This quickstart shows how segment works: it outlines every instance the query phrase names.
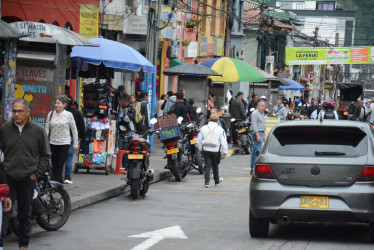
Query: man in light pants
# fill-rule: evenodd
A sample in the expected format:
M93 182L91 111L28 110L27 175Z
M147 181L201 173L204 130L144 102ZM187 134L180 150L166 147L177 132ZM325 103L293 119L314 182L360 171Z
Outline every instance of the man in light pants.
M254 146L252 150L251 157L251 174L253 173L255 162L257 158L257 151L262 149L262 147L264 139L264 134L266 129L266 125L264 116L265 106L265 102L263 101L259 101L257 105L257 109L251 114L251 128L253 132L252 135L254 142Z

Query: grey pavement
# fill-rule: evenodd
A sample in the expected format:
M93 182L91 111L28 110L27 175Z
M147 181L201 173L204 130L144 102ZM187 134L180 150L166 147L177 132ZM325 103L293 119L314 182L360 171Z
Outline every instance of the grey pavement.
M122 191L122 188L125 182L126 175L119 175L113 174L105 175L105 170L91 170L88 172L84 169L80 169L78 174L71 173L73 184L64 184L65 189L67 190L71 198L72 210L75 210L119 195L124 192L129 192L129 187ZM155 137L154 149L150 159L150 164L149 168L155 171L154 179L151 184L158 182L165 179L169 178L169 171L164 169L166 163L166 159L164 159L165 153L164 149L162 149L162 143ZM239 149L232 149L230 145L228 153L233 155L239 153ZM115 169L115 164L113 166Z

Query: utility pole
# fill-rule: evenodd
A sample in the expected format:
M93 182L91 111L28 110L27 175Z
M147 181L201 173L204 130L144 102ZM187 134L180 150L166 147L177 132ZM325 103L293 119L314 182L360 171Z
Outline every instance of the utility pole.
M334 77L333 78L333 98L336 105L337 103L337 77L339 77L339 75L335 73L337 72L336 71L338 70L338 66L340 71L340 66L335 64L333 66ZM335 33L335 46L338 46L339 38L339 33Z
M225 43L224 56L230 56L231 48L231 26L233 21L232 4L232 0L227 0L227 5L226 24L225 39ZM222 2L221 3L222 5ZM222 16L222 13L221 14ZM239 24L240 26L240 23Z

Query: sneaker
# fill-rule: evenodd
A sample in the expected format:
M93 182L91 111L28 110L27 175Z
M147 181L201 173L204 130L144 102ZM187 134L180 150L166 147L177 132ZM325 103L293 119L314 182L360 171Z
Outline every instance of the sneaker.
M214 185L216 186L223 181L223 177L220 177L219 180L219 182Z
M209 184L205 184L205 188L209 188Z
M64 181L64 184L73 184L73 181L70 180L70 178L66 178Z

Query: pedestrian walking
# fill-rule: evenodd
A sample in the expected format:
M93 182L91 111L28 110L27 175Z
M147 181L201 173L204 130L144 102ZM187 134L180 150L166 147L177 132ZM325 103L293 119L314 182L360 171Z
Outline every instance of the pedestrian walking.
M221 158L221 153L223 153L223 157L227 157L228 149L226 135L222 128L218 125L219 117L215 114L210 115L210 120L208 124L202 127L198 135L197 140L198 149L203 152L205 163L204 175L205 181L205 188L209 188L210 180L210 173L213 169L213 175L216 187L224 179L219 176L219 168L218 168Z
M252 94L252 99L249 105L248 106L248 111L247 116L250 117L252 112L251 110L252 108L256 109L258 100L258 96L256 94Z
M31 225L32 199L37 178L43 175L49 165L50 157L51 156L46 133L43 127L29 119L30 111L29 104L25 99L21 98L15 100L13 104L13 120L2 125L1 128L1 142L4 152L4 165L7 183L10 189L9 196L13 204L17 199L18 209L17 213L19 224L18 231L19 247L24 250L28 248L31 230ZM11 213L4 213L2 224L0 246L3 247L5 237ZM70 145L70 133L67 142Z
M262 149L262 147L264 139L264 134L266 129L265 116L264 118L265 106L265 102L263 101L259 101L257 105L257 109L251 114L251 122L252 136L254 139L254 144L251 155L251 170L250 174L253 174L254 166L255 162L257 159L257 151Z
M77 105L73 98L71 96L67 96L68 98L68 104L66 110L72 113L76 126L78 133L78 145L84 136L85 132L85 124L82 112L77 109ZM66 157L65 166L65 177L64 184L73 184L73 182L71 178L71 172L73 164L74 152L74 141L72 131L70 130L71 141L69 149Z
M369 121L371 116L372 111L371 107L371 103L369 101L366 103L365 114L365 121Z
M176 101L177 101L174 108L169 111L169 113L175 113L175 114L177 118L182 117L183 117L183 119L182 123L185 123L189 120L187 120L188 108L184 100L183 93L182 91L178 91L176 95Z
M312 104L309 108L308 106L308 117L311 119L317 119L319 114L321 110L318 104L318 101L316 100L312 100Z
M55 110L50 112L47 117L45 129L49 139L50 147L51 151L52 173L52 179L61 183L63 183L62 175L63 169L70 146L71 142L71 136L70 131L72 132L73 140L73 145L74 151L78 151L78 133L73 114L65 109L68 102L68 98L64 95L59 95L55 100Z
M159 100L157 101L156 106L157 114L156 112L157 116L157 117L162 116L162 112L163 112L161 108L163 104L167 99L167 95L166 94L162 94Z

